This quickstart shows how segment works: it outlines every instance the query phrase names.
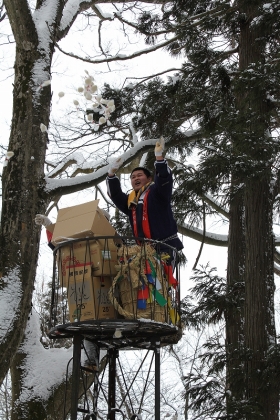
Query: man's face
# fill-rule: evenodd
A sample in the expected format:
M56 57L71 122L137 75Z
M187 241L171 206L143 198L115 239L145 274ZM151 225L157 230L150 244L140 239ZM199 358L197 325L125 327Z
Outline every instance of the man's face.
M143 171L144 170L137 170L131 174L131 185L135 192L138 192L142 186L143 187L146 184L151 181L151 177L147 177Z

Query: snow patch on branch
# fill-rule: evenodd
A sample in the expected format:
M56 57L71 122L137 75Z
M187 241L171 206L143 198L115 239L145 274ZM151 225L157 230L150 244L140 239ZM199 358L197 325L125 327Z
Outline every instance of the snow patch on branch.
M141 158L139 165L141 167L146 166L147 159L148 155L148 153L144 153L142 157Z
M44 2L40 8L35 10L33 14L33 20L36 27L40 45L39 45L38 49L43 48L46 52L49 48L50 34L50 29L51 25L55 23L57 13L58 5L58 0L52 0L47 2Z
M102 159L90 160L90 161L85 158L82 153L78 152L74 152L76 153L71 154L64 159L60 162L57 165L52 162L47 163L50 164L53 168L55 165L55 168L51 170L52 171L48 173L47 177L53 178L61 172L63 171L63 169L72 165L73 169L73 173L74 172L80 168L82 170L92 169L92 171L96 170L98 168L107 164L106 158Z
M280 246L280 236L278 235L276 235L275 238L275 244L276 246Z
M33 20L36 27L39 40L40 44L40 47L45 47L45 42L47 39L47 46L49 45L50 31L48 27L54 23L56 17L58 5L58 0L51 0L53 1L44 2L40 8L35 10L33 14Z
M51 32L52 25L54 25L57 14L58 4L59 0L51 0L47 2L44 2L40 8L35 10L33 14L33 20L36 28L39 41L38 50L41 54L44 54L45 58L40 58L35 62L33 70L33 75L34 85L37 86L36 93L38 90L38 86L42 85L45 81L49 79L48 59L49 55L50 42Z
M209 201L213 203L213 205L214 205L222 210L226 213L228 213L228 209L225 206L221 205L221 203L209 194L206 193L205 196Z
M0 285L1 285L0 292L0 303L1 301L0 310L0 317L1 321L0 326L0 342L10 329L13 328L13 320L17 313L22 295L22 288L20 279L19 274L19 268L17 267L12 269L8 274L0 279L1 280Z
M74 18L78 13L80 8L80 4L83 3L90 3L93 1L91 0L68 0L64 9L59 29L63 31L64 30L69 26Z
M227 242L228 240L228 235L222 234L218 234L209 232L205 232L205 237L211 239L222 242ZM182 227L188 230L198 234L201 238L203 235L203 230L189 225L183 224L182 223ZM195 237L194 239L196 239Z
M106 20L107 19L113 20L114 19L114 15L111 13L104 13L98 5L96 4L94 7L98 12L101 18Z
M58 173L59 173L61 169L67 165L67 162L75 161L77 165L81 165L84 163L85 159L82 153L80 152L77 152L73 153L68 156L59 163L57 165L51 172L49 172L47 176L50 177L54 176ZM52 163L51 163L52 165L54 164Z
M45 179L46 181L46 191L50 191L54 190L58 188L69 187L85 183L90 183L93 181L99 182L99 180L103 178L107 175L109 167L109 164L95 171L90 174L80 176L66 179L54 179L46 177Z
M47 68L47 62L45 59L41 58L36 61L35 61L32 73L33 73L33 78L35 94L36 96L40 90L40 89L37 88L48 78L49 78L49 71Z
M72 356L72 349L57 348L45 349L40 342L40 319L38 314L33 310L28 322L25 333L25 339L19 351L26 354L23 365L21 367L24 372L24 378L22 386L22 390L17 403L25 402L36 399L42 399L46 401L49 397L54 387L59 385L64 381L68 361ZM71 373L72 368L70 364L69 368Z

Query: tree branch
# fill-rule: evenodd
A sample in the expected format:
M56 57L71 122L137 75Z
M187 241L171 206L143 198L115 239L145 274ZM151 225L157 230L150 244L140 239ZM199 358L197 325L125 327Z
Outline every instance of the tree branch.
M203 231L203 230L196 228L190 226L185 224L178 224L178 232L182 234L198 241L201 242L204 240L204 243L210 245L221 246L225 247L228 246L228 236L226 235L216 234L208 232L205 232L205 236L204 238Z
M0 22L1 22L5 19L7 15L6 12L3 12L4 8L4 4L2 3L0 7Z
M148 32L139 29L138 25L126 20L127 19L122 18L119 14L115 13L115 17L121 22L124 23L133 28L142 34L148 36L156 36L164 34L167 34L174 31L169 30L165 30L154 32ZM175 31L175 28L174 29Z
M205 207L205 203L203 200L203 234L201 244L199 251L199 252L196 259L193 267L192 270L195 270L202 252L203 246L205 242L206 230L206 222Z
M105 165L89 174L80 177L56 180L46 176L46 186L45 188L48 195L51 198L57 195L69 194L87 188L95 186L106 179L109 165ZM137 157L148 150L153 148L158 139L151 139L139 142L122 154L123 162L123 166L125 166ZM184 134L185 142L193 141L200 133L199 130L190 130ZM182 144L182 138L178 139L166 139L166 145L176 146L176 144Z
M13 34L18 48L21 46L24 50L28 50L31 48L31 44L38 44L38 39L37 32L31 13L27 0L22 0L19 2L16 0L4 0L4 4L8 15L10 24L12 28Z
M229 212L217 202L214 198L207 194L206 194L202 196L203 200L213 208L219 213L226 217L228 220L229 216Z
M55 45L58 49L58 50L67 56L77 59L81 61L93 64L106 63L116 61L120 61L129 60L151 52L155 51L168 45L173 42L179 38L178 36L177 36L173 38L169 40L168 40L149 48L142 50L141 50L130 55L124 55L120 54L110 58L94 59L81 57L76 55L72 53L68 53L60 48L58 44L56 42Z
M127 77L124 82L123 85L124 87L126 80L132 79L135 80L142 80L135 85L136 86L137 86L142 83L152 78L157 77L161 75L165 74L172 71L177 71L181 72L183 70L180 68L172 68L159 72L150 76L144 77Z

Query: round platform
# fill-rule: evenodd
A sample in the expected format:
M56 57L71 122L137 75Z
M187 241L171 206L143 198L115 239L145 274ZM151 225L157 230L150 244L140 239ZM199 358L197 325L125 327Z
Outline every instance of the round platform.
M180 339L182 335L181 329L175 326L146 319L130 320L106 320L90 320L58 325L50 330L48 334L50 338L54 339L74 337L77 333L95 342L101 347L105 347L113 346L117 348L149 348L156 342L160 342L161 346L172 344L176 344Z

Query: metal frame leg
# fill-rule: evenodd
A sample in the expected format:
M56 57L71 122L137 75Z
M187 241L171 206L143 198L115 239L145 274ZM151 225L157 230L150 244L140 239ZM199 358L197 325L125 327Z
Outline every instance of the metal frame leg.
M155 420L160 420L160 342L156 342L155 351L154 349L155 355Z
M108 351L109 367L109 372L108 397L109 395L108 402L108 414L107 419L110 420L115 420L115 412L116 406L115 408L116 402L116 360L118 356L118 350L114 348L110 348Z
M73 340L73 366L72 375L71 398L71 420L77 420L77 412L78 406L79 390L80 368L81 352L82 336L80 335L74 335Z

